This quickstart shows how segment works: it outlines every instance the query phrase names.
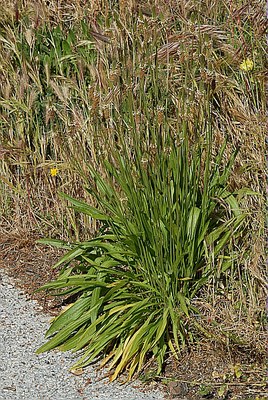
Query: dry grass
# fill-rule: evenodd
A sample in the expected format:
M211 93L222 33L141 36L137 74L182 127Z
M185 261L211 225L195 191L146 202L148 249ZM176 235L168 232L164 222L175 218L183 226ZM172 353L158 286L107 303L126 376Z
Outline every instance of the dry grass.
M57 192L61 190L76 197L84 198L82 170L87 180L87 162L99 169L98 157L114 142L114 128L118 122L114 110L120 110L122 97L128 90L138 93L141 81L146 91L151 71L151 61L157 59L162 72L158 78L159 87L168 87L170 118L186 120L190 131L209 93L212 109L214 129L213 136L215 150L228 138L230 154L236 146L241 148L229 183L233 189L247 186L261 195L247 198L243 207L251 213L249 228L241 246L240 275L226 282L222 288L210 288L203 298L204 319L217 320L223 327L223 331L214 334L226 342L233 335L243 339L245 348L252 347L263 353L264 300L265 272L264 229L265 164L266 104L265 93L266 77L265 34L267 27L265 16L265 2L260 0L227 2L195 1L126 2L122 0L113 5L111 1L67 1L47 2L30 0L5 2L4 11L0 18L0 109L1 120L0 141L0 210L2 232L23 229L33 230L40 235L48 234L62 238L88 236L96 227L91 220L77 215L59 200ZM134 117L137 129L151 118L163 123L163 111L160 107L156 116L149 108L146 118L138 98ZM247 57L254 61L253 71L243 72L238 68ZM180 100L183 95L191 104L191 113L185 114ZM51 177L50 169L57 167L58 175Z

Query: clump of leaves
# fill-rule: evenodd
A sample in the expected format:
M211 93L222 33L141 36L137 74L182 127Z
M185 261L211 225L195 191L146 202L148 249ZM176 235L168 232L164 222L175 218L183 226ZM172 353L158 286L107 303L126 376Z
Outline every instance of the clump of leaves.
M192 305L192 300L198 293L215 275L220 276L233 262L231 255L222 257L230 248L230 242L241 235L246 215L239 207L239 201L246 191L242 190L232 193L228 189L228 178L235 158L236 152L225 163L225 142L216 155L212 154L212 136L209 118L204 118L196 127L196 139L194 144L189 138L187 123L177 127L175 134L164 115L164 127L153 123L146 125L145 129L137 130L131 113L124 113L124 124L118 125L114 144L109 150L108 158L100 157L102 168L107 174L100 174L89 166L92 184L87 191L95 197L98 204L97 208L66 195L61 195L70 202L75 210L100 221L102 226L98 235L91 240L77 243L64 243L50 238L41 242L70 249L55 266L64 265L58 278L42 287L57 295L77 295L73 305L54 320L46 335L50 340L39 349L38 353L56 348L77 351L83 349L83 355L74 367L79 368L86 366L100 355L106 354L103 364L109 363L113 381L122 371L127 370L129 380L135 372L140 372L150 356L158 362L158 375L162 369L166 354L171 351L177 358L182 346L194 339L189 322L194 320L198 310ZM222 263L216 263L220 255Z

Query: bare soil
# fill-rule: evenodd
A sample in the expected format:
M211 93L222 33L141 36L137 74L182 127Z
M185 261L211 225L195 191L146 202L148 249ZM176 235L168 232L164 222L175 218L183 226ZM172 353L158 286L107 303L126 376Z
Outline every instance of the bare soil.
M262 400L268 398L265 388L266 376L265 356L252 352L245 348L235 348L204 339L187 350L183 351L179 360L173 358L167 359L165 374L160 377L156 376L153 366L148 366L141 376L141 380L145 382L155 381L164 387L168 399L179 400L217 399L226 400ZM33 232L19 232L5 233L0 234L0 268L13 279L18 288L25 292L29 299L37 300L44 312L55 315L59 312L64 304L64 299L50 297L45 291L35 292L40 286L56 277L57 273L52 267L62 254L61 250L50 248L36 243L38 236Z
M37 300L44 312L54 315L58 313L62 303L61 299L48 296L45 291L35 292L38 289L45 283L56 277L57 273L52 267L62 254L61 250L43 246L35 242L40 238L33 232L29 233L19 231L12 233L4 233L0 234L0 267L15 281L16 285L24 291L29 299Z

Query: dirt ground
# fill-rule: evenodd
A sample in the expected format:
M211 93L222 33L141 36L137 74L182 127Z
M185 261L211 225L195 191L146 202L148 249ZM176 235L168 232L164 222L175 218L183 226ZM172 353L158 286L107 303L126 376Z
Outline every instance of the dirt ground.
M184 351L179 360L168 359L164 375L160 377L156 376L153 366L148 366L140 377L143 382L148 383L153 381L163 387L166 393L167 399L180 400L216 399L227 400L251 400L262 400L268 398L265 387L266 377L265 356L258 356L245 348L235 349L206 340L202 340L193 347ZM55 315L59 312L64 304L63 299L50 297L45 291L35 292L41 285L56 277L56 271L51 268L63 252L36 243L37 235L33 233L16 232L0 234L0 268L13 279L17 286L25 292L28 298L37 300L44 312Z

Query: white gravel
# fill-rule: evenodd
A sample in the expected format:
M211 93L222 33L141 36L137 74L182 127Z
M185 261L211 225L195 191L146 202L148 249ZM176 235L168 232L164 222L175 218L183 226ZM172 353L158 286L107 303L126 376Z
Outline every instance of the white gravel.
M95 400L164 400L163 394L158 391L144 392L130 385L120 385L116 383L109 383L107 378L101 378L93 367L87 368L85 373L80 376L74 376L68 371L76 359L74 354L55 351L38 355L34 354L36 350L44 341L44 335L48 327L49 316L41 312L36 302L28 300L24 294L16 288L10 278L0 271L0 400Z

